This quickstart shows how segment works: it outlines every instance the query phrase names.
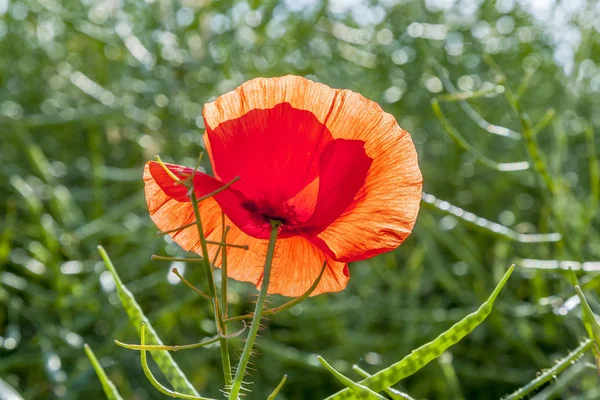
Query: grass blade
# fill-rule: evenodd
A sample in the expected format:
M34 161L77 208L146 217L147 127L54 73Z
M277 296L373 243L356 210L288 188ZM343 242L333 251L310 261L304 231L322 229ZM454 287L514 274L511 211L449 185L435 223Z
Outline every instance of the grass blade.
M96 372L101 383L108 400L123 400L116 388L114 384L110 380L89 346L85 343L84 348L87 356Z

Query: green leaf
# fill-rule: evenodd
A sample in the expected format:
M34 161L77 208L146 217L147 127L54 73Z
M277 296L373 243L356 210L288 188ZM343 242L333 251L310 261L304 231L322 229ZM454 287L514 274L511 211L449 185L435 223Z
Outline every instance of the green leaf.
M478 310L468 315L445 332L432 341L420 347L398 362L385 369L378 372L370 377L359 382L359 384L368 388L376 392L382 391L395 384L406 377L413 374L438 357L450 347L461 340L483 322L490 313L494 302L505 284L514 270L514 265L512 265L501 280L488 299L480 306ZM343 389L343 390L327 398L329 400L338 399L347 399L353 397L350 389Z
M333 368L329 363L320 356L318 356L318 361L343 384L349 388L355 395L362 399L385 400L385 397L382 396L369 389L369 388L362 385L353 381Z
M98 250L108 269L111 273L114 279L119 297L124 308L131 322L135 327L139 335L142 323L146 324L147 340L148 344L163 345L163 343L131 293L122 282L116 271L115 267L102 246L98 246ZM165 351L152 352L152 357L168 381L176 391L197 396L200 396L181 370L169 352Z
M89 346L85 343L84 348L87 356L96 372L101 383L108 400L122 400L122 398L115 386L110 380Z
M600 325L597 320L579 285L575 285L575 289L580 300L582 311L582 316L583 322L587 332L591 339L595 341L597 345L600 341Z
M394 400L415 400L411 396L406 393L400 391L396 389L390 387L383 390L388 394L388 396ZM352 369L363 378L367 378L371 376L371 375L357 365L353 365Z

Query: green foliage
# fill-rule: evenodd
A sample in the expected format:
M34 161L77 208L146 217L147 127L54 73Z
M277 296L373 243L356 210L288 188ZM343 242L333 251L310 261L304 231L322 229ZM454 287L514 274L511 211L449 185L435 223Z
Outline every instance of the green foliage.
M436 339L416 349L397 363L379 371L359 383L369 389L377 392L382 391L396 384L406 377L415 373L421 369L431 361L437 358L450 347L456 344L483 322L492 310L493 303L508 280L514 269L514 264L506 273L488 299L474 312L468 315L459 321L446 331L438 336ZM349 389L345 389L327 398L332 400L337 399L351 398L352 397ZM347 385L351 390L352 386Z
M99 245L98 250L108 270L112 274L121 303L128 315L131 322L138 330L142 336L141 330L139 326L147 327L149 335L148 344L163 346L163 342L161 340L131 293L122 282L112 262L103 248ZM152 353L154 359L161 370L165 375L167 379L177 391L198 396L198 394L192 385L187 379L169 352L164 350L159 350ZM145 361L145 352L142 351L144 359Z
M295 1L108 2L36 0L0 1L0 275L0 380L25 399L103 398L104 390L84 352L84 342L94 349L123 398L158 399L164 396L147 382L137 353L114 345L114 339L137 343L139 337L122 306L115 281L103 265L96 248L101 243L114 261L120 277L166 343L198 343L218 337L210 304L169 274L173 267L198 287L207 281L198 263L172 260L150 261L152 254L177 258L187 256L167 238L158 236L147 214L141 178L143 164L157 154L192 167L202 146L202 104L250 78L293 73L359 92L383 105L415 139L427 193L413 234L398 250L350 266L351 282L344 292L311 298L268 319L256 342L261 357L253 357L251 400L268 398L284 373L289 376L277 399L325 398L340 388L318 361L317 353L347 377L356 362L370 375L433 340L484 301L509 264L517 264L508 290L497 299L487 322L443 354L444 363L431 363L389 390L408 393L414 398L457 399L495 399L526 386L534 394L568 399L600 397L591 345L576 347L588 336L567 270L573 267L591 310L600 310L600 221L597 210L600 199L599 135L600 39L596 2L557 2L546 11L530 7L528 2L359 1L314 1L301 8ZM219 349L206 347L172 355L198 393L218 399L224 382ZM230 281L228 316L244 315L253 309L254 287ZM527 161L529 169L499 172L500 166ZM161 382L169 382L159 364L154 374ZM286 301L275 296L266 300L275 308ZM241 350L243 343L234 337L231 349Z
M87 356L94 368L102 385L105 395L108 400L122 400L122 397L120 395L113 382L110 381L104 370L91 349L88 345L84 345L84 349Z

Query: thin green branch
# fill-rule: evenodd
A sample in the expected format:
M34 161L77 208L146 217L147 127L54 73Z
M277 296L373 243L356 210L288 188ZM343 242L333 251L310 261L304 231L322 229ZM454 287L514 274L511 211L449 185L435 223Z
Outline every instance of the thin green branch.
M212 301L211 297L207 295L184 278L179 272L177 268L173 268L172 271L183 283L199 295L207 300Z
M160 159L160 157L155 157L161 166L176 182L183 183L188 189L188 196L191 202L195 217L195 221L201 246L202 256L204 269L208 288L208 295L211 300L215 321L217 325L218 332L223 333L223 324L220 311L218 298L217 298L212 266L210 263L207 243L203 228L199 206L199 202L213 196L229 187L232 184L240 178L235 177L232 181L215 191L198 199L196 195L194 183L194 178L204 154L200 153L198 161L198 165L193 171L191 176L183 181L173 174ZM231 379L231 364L226 336L220 336L219 340L225 384L228 385Z
M231 244L223 241L214 241L206 240L207 244L223 246L242 249L247 250L249 249L249 246L245 245ZM196 221L170 230L165 231L157 232L157 236L163 236L172 233L177 232L182 230L193 226L196 225Z
M542 117L533 128L532 133L535 137L540 132L549 124L553 121L556 116L556 112L553 108L549 108Z
M218 342L220 335L215 336L215 337L202 342L192 344L184 345L161 345L129 344L114 340L115 344L121 347L133 350L157 351L161 350L177 352L183 350L188 350L202 347Z
M226 318L228 301L227 296L227 249L224 245L218 248L222 255L221 288L221 298L222 310L217 315L219 328L226 337L227 334L227 324L223 321ZM230 385L232 381L231 366L229 365L223 370L228 372L228 376L225 380L226 386ZM221 347L222 359L229 361L230 359L228 347ZM226 238L229 228L222 230L222 242L226 243ZM222 227L224 224L224 214L222 214ZM246 324L244 320L244 328Z
M145 375L149 381L157 390L166 395L174 398L178 398L194 400L213 400L213 399L189 395L173 391L163 386L153 375L149 368L147 361L146 349L141 349L140 354L141 364ZM145 324L141 324L141 330L140 335L141 341L140 339L141 346L145 346Z
M472 155L475 159L475 160L488 167L496 170L502 172L527 170L530 164L526 161L507 163L499 163L489 158L484 154L478 150L465 139L460 133L448 120L443 113L439 105L439 101L435 98L431 100L432 109L439 120L448 136L460 147Z
M501 95L504 91L504 87L501 85L492 85L478 90L472 90L458 91L445 94L438 95L436 98L440 101L444 102L448 102L463 101L469 99L474 99L485 96L490 97L494 95Z
M451 215L461 220L478 229L496 236L503 237L517 242L528 243L556 242L561 240L562 236L558 233L536 234L526 234L518 232L508 227L492 221L485 219L463 209L453 205L446 201L441 200L430 194L422 193L422 204L427 207L433 209L438 210Z
M268 397L267 400L274 400L276 396L280 391L284 385L287 379L287 375L284 375L277 387L274 390Z
M204 262L203 258L197 257L192 258L172 257L156 255L152 255L150 260L165 261L177 261L181 262L198 263L202 263Z
M182 226L165 231L160 231L156 233L158 237L159 236L164 236L171 233L177 232L192 226L196 225L196 221L189 223Z
M525 92L529 87L531 82L531 80L535 74L536 70L537 72L537 67L533 68L529 67L531 68L526 68L525 73L517 89L517 91L515 97L517 100L521 98Z
M596 215L600 201L600 160L598 157L598 153L596 149L596 145L593 128L589 125L585 130L585 135L588 151L588 156L589 162L588 166L590 183L590 194L588 202L587 211L583 225L582 236L588 233L591 226L591 223Z
M263 316L272 315L289 309L301 302L310 296L311 293L315 290L319 283L322 277L328 263L325 262L318 276L314 282L308 290L302 295L280 306L274 308L268 309L263 311ZM226 324L231 322L243 320L252 318L254 315L253 313L249 313L244 315L234 317L226 319L225 322Z
M214 196L215 195L227 189L234 183L240 180L240 176L237 176L223 186L211 193L201 197L197 199L198 202L202 202L202 201Z
M482 129L489 133L517 140L521 139L522 134L508 128L492 124L487 121L465 100L458 100L459 104L467 116L477 124ZM447 73L441 65L434 58L430 58L430 62L436 71L446 90L451 93L457 93L457 90L448 76ZM505 93L503 89L501 93Z
M544 384L554 379L559 374L568 368L575 362L587 351L591 348L594 342L589 339L586 339L574 350L565 357L550 368L538 374L536 378L511 394L501 399L504 400L518 400L525 397L539 388Z
M529 119L523 113L517 96L513 94L510 89L506 86L505 94L507 101L517 116L521 125L527 151L533 162L533 166L536 171L541 177L544 184L551 194L556 194L558 187L550 173L549 168L535 137L534 130ZM504 74L494 60L488 55L484 55L484 59L489 66L500 76L504 78Z
M223 322L222 327L226 333L227 326L224 322L227 317L228 313L228 281L227 258L227 248L221 247L220 249L222 253L221 272L221 301L223 305L221 312L221 317ZM223 236L222 237L222 242L226 242L226 237L231 227L225 227L225 216L222 212L221 220Z
M177 352L177 351L193 349L202 347L218 342L223 335L219 334L214 337L205 341L197 343L185 345L163 345L127 344L114 339L114 343L121 347L133 350L158 351L161 350ZM245 322L243 328L238 331L227 336L227 338L232 338L236 337L240 335L248 328Z
M206 240L202 224L201 215L199 209L199 201L196 197L193 181L197 169L195 169L192 175L188 182L188 192L193 208L196 220L196 224L201 244L202 252L203 262L210 297L212 301L214 316L217 326L218 332L223 332L223 326L218 299L216 295L216 288L213 274L213 270L209 260L209 254ZM231 381L231 364L228 345L226 336L219 339L225 385L228 385ZM199 163L202 158L203 154L202 152L199 157ZM203 199L210 197L204 196ZM213 192L211 196L217 193Z

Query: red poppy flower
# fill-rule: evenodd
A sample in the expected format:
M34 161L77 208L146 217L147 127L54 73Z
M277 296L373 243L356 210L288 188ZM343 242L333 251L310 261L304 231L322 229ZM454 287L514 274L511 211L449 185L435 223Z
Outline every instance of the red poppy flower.
M220 188L237 176L242 179L200 205L200 211L207 240L221 241L221 213L231 229L227 237L229 243L247 245L249 250L228 247L228 274L233 279L260 284L272 218L281 221L268 292L289 296L300 296L314 283L326 261L327 267L313 295L345 289L349 277L347 263L365 259L398 247L411 232L418 212L422 182L415 149L409 133L399 127L394 118L375 103L350 90L338 90L294 75L277 78L260 78L249 81L205 106L203 112L206 127L205 146L211 161L214 177L197 172L194 181L195 192L200 197ZM192 223L195 219L186 188L174 182L158 163L148 162L144 172L145 190L150 216L161 231L169 231ZM192 226L170 233L172 239L185 250L202 253L196 227ZM172 172L183 179L192 173L192 169L175 165L167 165ZM209 244L209 253L214 254L219 246Z

